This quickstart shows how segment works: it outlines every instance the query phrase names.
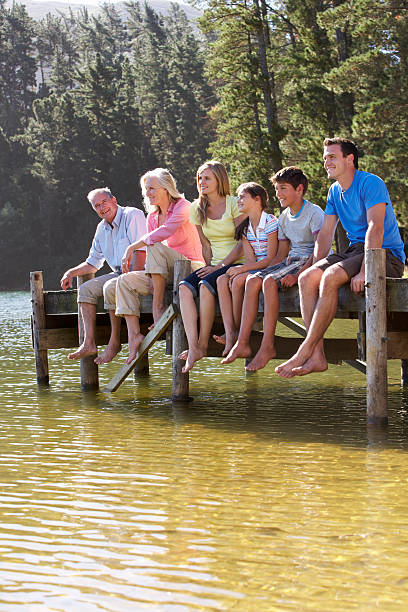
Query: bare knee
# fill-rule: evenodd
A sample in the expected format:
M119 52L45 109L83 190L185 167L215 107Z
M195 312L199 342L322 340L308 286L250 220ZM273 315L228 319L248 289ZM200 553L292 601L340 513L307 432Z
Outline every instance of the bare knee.
M256 276L248 276L246 279L246 283L245 288L246 292L252 293L252 292L256 293L261 291L262 285L262 280L260 277Z
M265 292L278 291L278 285L277 281L273 278L269 276L264 279L263 284L263 290L264 294Z
M298 278L298 284L300 291L304 291L310 288L318 288L320 284L323 275L323 271L319 268L311 267L302 272Z
M200 286L200 290L199 292L200 296L200 300L211 300L211 299L215 301L215 297L208 287L203 283L201 283Z
M217 289L223 289L228 286L229 281L229 277L227 274L223 274L217 278Z
M190 288L186 285L184 284L180 284L179 287L179 296L182 301L190 300L194 299L193 293Z
M232 290L233 292L241 290L244 286L245 284L246 278L240 275L235 277L234 278L232 282Z
M349 279L347 274L342 267L337 265L333 265L325 270L320 283L321 293L338 290L341 286L347 283Z

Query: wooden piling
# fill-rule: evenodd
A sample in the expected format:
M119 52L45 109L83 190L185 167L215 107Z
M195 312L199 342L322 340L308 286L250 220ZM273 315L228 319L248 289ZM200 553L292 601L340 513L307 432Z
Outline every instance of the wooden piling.
M180 304L178 287L179 283L191 273L191 262L181 260L175 262L174 275L173 302L179 312L173 322L172 349L172 401L190 401L189 392L189 374L183 374L182 369L185 362L179 359L178 356L181 352L187 349L188 345L180 312Z
M408 359L404 359L402 360L401 361L401 384L404 388L408 386Z
M384 249L366 249L365 255L366 299L366 352L367 374L367 424L384 426L388 424L387 396L387 328L386 299L386 255Z
M43 283L43 275L42 271L30 272L30 285L32 308L32 320L33 342L35 357L37 383L42 386L49 386L49 376L48 353L47 349L42 348L40 341L41 331L46 329L46 322L44 302Z
M96 355L88 355L80 360L80 370L81 386L82 390L99 390L98 366L94 361ZM78 304L78 322L79 344L82 344L84 337L84 328L80 308L80 304ZM81 284L95 277L95 273L89 274L77 277L77 284L78 294Z

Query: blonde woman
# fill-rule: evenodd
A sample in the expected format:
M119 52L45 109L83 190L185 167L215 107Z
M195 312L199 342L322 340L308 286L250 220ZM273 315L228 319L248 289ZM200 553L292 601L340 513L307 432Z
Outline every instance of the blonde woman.
M241 262L242 246L235 239L235 229L245 217L238 209L236 197L231 196L229 179L226 169L220 162L213 160L205 163L198 169L196 179L199 198L191 204L190 219L196 225L201 242L203 254L206 265L190 275L179 284L181 312L189 346L188 350L180 354L179 358L186 361L183 372L190 371L196 362L207 354L208 343L214 319L217 293L217 278L234 265ZM199 306L200 324L199 333L197 329L198 313L195 304L195 297L199 294L200 299Z
M167 278L172 278L175 260L191 260L193 270L202 267L203 261L201 242L196 228L190 221L190 203L178 192L174 178L167 169L157 168L144 174L140 182L148 215L147 220L148 232L136 242L128 246L122 260L122 269L124 273L118 278L116 292L116 315L125 317L128 329L129 356L126 363L133 361L144 338L140 331L139 319L140 313L138 296L153 293L153 317L155 324L165 310L164 299ZM132 254L143 246L146 246L146 262L144 271L129 272Z

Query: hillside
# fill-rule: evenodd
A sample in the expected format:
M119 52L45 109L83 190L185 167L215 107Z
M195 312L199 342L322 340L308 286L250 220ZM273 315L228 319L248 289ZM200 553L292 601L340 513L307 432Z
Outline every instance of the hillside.
M80 10L84 5L88 10L89 14L96 14L99 10L99 6L93 3L87 3L85 0L82 4L76 3L53 1L38 1L26 0L19 3L25 5L28 13L34 19L39 20L43 18L46 14L50 13L55 15L61 12L68 12L70 7L74 13ZM148 0L148 4L157 12L163 14L167 13L171 4L170 0ZM180 7L184 10L191 22L200 15L200 11L187 4L180 3ZM121 12L126 13L125 2L115 2L115 7ZM5 5L10 5L13 3L9 0Z

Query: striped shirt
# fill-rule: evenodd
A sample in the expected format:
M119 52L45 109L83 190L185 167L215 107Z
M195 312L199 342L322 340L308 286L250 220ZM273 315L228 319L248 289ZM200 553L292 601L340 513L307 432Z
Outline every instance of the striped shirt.
M257 261L264 259L268 253L268 236L273 233L278 231L278 222L276 218L273 214L262 211L259 223L255 232L250 221L249 223L246 237L254 252Z

